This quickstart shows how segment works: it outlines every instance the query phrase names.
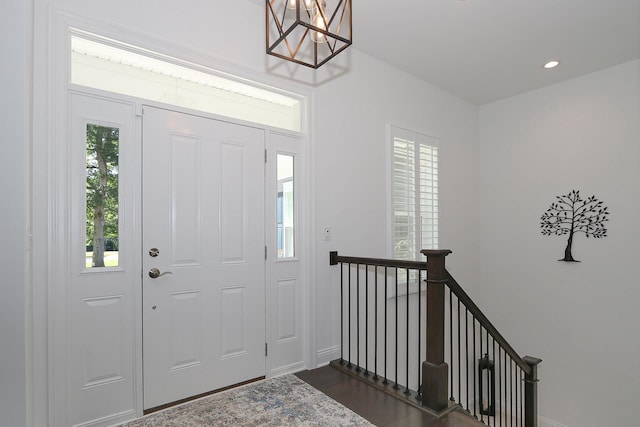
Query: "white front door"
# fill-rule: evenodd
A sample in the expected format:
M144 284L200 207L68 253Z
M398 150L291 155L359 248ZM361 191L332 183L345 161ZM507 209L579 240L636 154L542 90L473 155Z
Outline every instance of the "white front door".
M147 409L265 375L265 306L264 159L265 137L264 130L146 106L143 115L143 354L144 408Z

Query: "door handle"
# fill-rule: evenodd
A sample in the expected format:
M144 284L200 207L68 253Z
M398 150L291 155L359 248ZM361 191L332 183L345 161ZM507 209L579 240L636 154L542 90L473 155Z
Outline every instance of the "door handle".
M159 277L163 275L170 274L174 274L170 271L166 271L161 273L159 269L154 267L149 270L149 277L154 279Z

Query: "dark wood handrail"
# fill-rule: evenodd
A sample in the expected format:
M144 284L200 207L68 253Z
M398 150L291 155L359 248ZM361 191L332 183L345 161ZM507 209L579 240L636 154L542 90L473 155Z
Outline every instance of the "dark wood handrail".
M509 355L516 364L522 369L525 374L529 375L531 372L531 368L513 348L500 333L489 320L463 289L452 276L449 272L445 270L447 277L447 285L460 301L479 322L480 324Z
M339 263L346 263L364 265L371 265L393 267L406 268L422 270L426 270L427 268L425 262L402 260L372 258L345 256L339 256L338 252L330 252L330 265L336 265Z

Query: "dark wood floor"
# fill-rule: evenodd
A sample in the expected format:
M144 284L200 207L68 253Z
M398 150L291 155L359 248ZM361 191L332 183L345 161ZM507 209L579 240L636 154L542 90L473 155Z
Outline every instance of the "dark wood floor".
M397 426L410 427L476 427L485 425L455 410L438 419L433 415L423 411L396 398L330 366L325 367L312 370L303 371L295 374L301 379L358 414L378 427L393 427Z

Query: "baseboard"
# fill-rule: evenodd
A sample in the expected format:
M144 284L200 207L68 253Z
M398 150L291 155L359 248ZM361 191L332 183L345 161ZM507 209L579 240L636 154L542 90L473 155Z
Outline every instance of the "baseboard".
M93 420L74 425L74 427L100 427L117 426L125 422L130 421L138 417L138 415L135 410L129 410L131 411L126 411L116 414Z
M288 365L272 369L269 376L270 378L293 373L301 371L307 368L306 367L304 361L300 361L302 362L298 362Z
M327 366L331 361L340 358L340 345L320 350L317 353L317 367Z
M549 419L539 416L538 419L538 426L541 427L569 427Z
M538 427L568 427L568 426L540 416L538 416ZM500 419L506 419L507 417L506 413L501 406L499 402L497 402L497 411L496 416ZM479 412L480 402L476 403L475 399L470 399L469 403L469 407L472 411L475 405L479 405L475 407ZM484 405L486 407L488 403L485 400Z

